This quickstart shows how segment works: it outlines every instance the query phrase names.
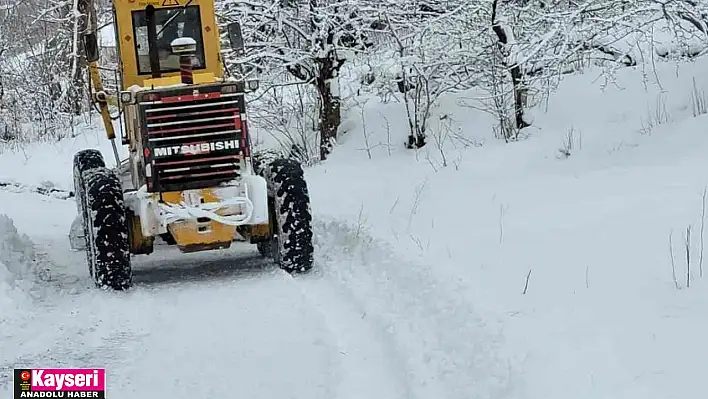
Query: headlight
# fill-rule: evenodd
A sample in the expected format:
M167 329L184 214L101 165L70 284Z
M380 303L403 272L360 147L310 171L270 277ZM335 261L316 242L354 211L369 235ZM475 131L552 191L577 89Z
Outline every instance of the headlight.
M232 85L228 85L222 86L221 91L223 93L236 93L240 92L239 87L238 85L234 84Z
M133 94L131 91L122 91L120 95L121 102L127 104L132 104L134 99Z
M248 80L247 83L248 90L253 91L254 91L258 90L259 86L259 81L257 80Z

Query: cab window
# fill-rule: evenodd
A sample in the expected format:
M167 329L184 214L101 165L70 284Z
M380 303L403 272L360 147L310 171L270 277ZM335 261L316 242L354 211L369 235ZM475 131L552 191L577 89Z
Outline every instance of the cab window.
M161 72L166 73L179 71L179 56L172 52L170 44L173 40L182 37L191 37L198 43L193 63L193 69L205 69L205 62L199 6L155 9L155 15L157 38L157 43ZM138 71L140 75L152 73L149 56L148 35L146 16L146 11L140 10L132 13Z

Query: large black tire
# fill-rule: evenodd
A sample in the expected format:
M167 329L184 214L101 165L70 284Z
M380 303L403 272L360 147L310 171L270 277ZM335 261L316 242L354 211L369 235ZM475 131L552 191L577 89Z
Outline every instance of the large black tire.
M84 173L90 170L98 168L105 167L105 161L100 151L93 149L86 149L78 152L74 155L73 164L74 195L77 207L77 213L81 219L84 237L88 235L88 226L87 221L89 216L87 210L85 196L85 188ZM87 261L89 265L89 273L93 278L93 271L91 259L91 255L87 246L86 253Z
M257 175L264 177L267 182L269 178L267 174L269 165L276 159L284 158L286 156L283 152L273 149L266 148L254 152L252 158L253 168ZM272 257L272 248L275 242L271 241L261 241L256 244L258 250L261 256L266 257ZM270 220L275 220L274 203L272 185L269 184L269 216Z
M85 211L88 216L87 220L86 249L88 257L89 267L97 287L102 288L107 287L117 290L126 290L132 286L132 273L125 204L120 179L114 171L102 167L89 170L83 173L85 206Z
M73 164L73 171L74 193L77 205L77 211L81 214L83 208L82 201L84 201L84 192L83 173L88 170L106 166L104 159L100 151L93 149L86 149L78 152L74 155Z
M311 209L308 189L301 165L295 160L280 158L272 160L266 164L260 164L257 170L267 181L269 196L270 217L273 222L271 225L274 230L273 239L268 243L262 243L258 245L259 252L266 256L270 256L279 267L289 272L307 272L313 267L313 256L314 250L312 240L313 235Z
M281 151L274 149L262 149L253 153L252 159L253 167L257 174L265 177L266 170L268 166L274 161L278 159L286 158L285 154Z

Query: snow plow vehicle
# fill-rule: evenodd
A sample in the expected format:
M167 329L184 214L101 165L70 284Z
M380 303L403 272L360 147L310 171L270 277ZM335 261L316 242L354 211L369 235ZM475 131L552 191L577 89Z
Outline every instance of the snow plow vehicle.
M219 27L216 20L213 0L113 0L113 20L119 65L120 92L106 94L99 74L96 11L92 0L80 0L79 9L87 18L82 24L82 38L94 93L92 97L99 110L116 159L116 168L107 167L102 153L94 149L84 149L73 156L73 175L78 214L70 235L72 242L80 240L86 253L89 272L98 287L125 290L132 286L131 256L152 254L157 238L185 253L229 248L236 237L256 245L261 255L269 257L287 272L306 272L313 267L313 250L309 193L301 165L295 161L270 152L252 153L246 111L246 94L257 89L257 81L229 76L222 61ZM128 147L128 159L120 160L108 104L119 107L122 134L121 145ZM244 47L239 23L230 23L227 30L232 50L243 55Z

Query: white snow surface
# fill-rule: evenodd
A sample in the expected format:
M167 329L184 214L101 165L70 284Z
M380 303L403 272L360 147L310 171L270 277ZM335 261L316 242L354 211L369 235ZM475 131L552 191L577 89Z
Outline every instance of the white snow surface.
M106 367L110 398L146 398L150 397L339 398L691 399L701 397L708 355L707 286L701 275L703 194L708 181L707 114L693 116L691 98L695 83L700 96L708 87L706 58L696 62L621 69L613 82L604 85L597 70L567 78L548 103L533 110L534 126L520 142L506 144L492 137L493 118L465 106L475 95L474 91L445 97L433 116L428 145L417 152L403 149L407 129L403 105L363 99L366 130L359 109L348 109L344 122L349 127L329 160L306 171L315 223L316 265L312 273L293 278L263 260L251 245L237 244L228 251L181 255L175 249L160 247L154 255L135 257L135 288L126 293L103 292L92 288L82 252L70 252L67 233L77 210L73 201L31 193L0 191L0 240L0 392L10 392L12 367ZM100 148L111 163L110 146L93 123L84 135L52 145L33 145L20 152L0 154L0 180L71 189L71 157L80 148ZM686 266L685 233L690 225L689 271ZM669 236L673 245L674 283Z

